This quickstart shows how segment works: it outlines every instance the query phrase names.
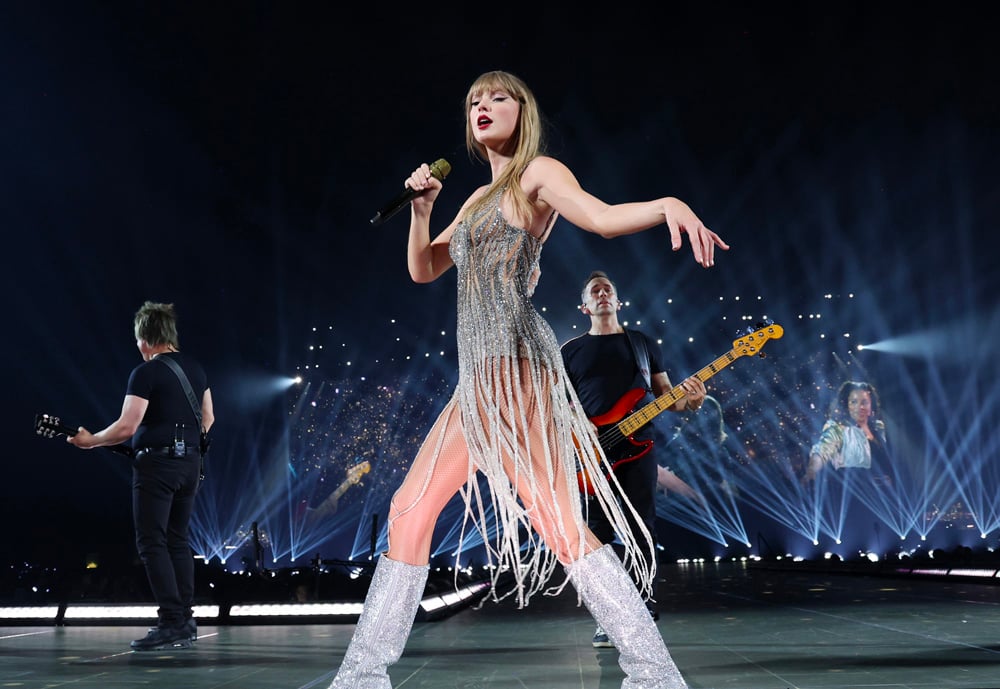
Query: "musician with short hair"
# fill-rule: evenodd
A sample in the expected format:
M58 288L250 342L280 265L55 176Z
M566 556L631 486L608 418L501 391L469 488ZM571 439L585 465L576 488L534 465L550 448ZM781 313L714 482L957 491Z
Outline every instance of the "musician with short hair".
M198 636L192 609L194 594L194 563L189 541L189 527L201 474L206 435L215 420L213 403L204 368L192 357L180 351L174 305L146 301L134 316L135 341L143 360L130 374L120 418L95 434L82 427L66 440L81 449L120 444L130 440L134 451L132 488L133 516L137 548L158 606L158 623L144 638L133 641L130 646L137 651L189 646Z
M672 385L662 363L659 344L643 332L619 325L618 313L621 306L615 285L603 271L594 271L587 279L581 294L581 312L591 319L589 331L564 343L561 348L567 374L588 417L617 422L634 409L671 391ZM652 453L640 443L653 439L648 425L630 436L640 444L625 441L612 448L604 448L625 498L630 503L655 542L655 500L658 466ZM706 393L704 381L692 375L680 384L686 394L668 409L676 412L693 411L702 406ZM590 528L603 544L614 543L615 531L601 509L588 509ZM679 494L692 495L696 492L673 474L671 484ZM613 646L599 626L592 642L597 649ZM625 512L632 529L636 528L636 519L627 508ZM651 613L657 617L653 601L647 601Z

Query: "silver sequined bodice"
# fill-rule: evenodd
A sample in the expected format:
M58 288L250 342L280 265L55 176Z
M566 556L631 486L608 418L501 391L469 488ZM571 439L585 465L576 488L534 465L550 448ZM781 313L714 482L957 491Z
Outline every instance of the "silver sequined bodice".
M500 209L498 195L485 211L460 224L452 236L449 251L458 271L457 329L460 373L475 359L498 357L527 358L549 368L559 356L558 343L549 325L536 311L530 299L543 243L528 232L507 222Z

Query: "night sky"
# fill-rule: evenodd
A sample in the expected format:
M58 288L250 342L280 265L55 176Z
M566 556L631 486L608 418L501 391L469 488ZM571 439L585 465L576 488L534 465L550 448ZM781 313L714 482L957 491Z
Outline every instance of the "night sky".
M608 243L559 221L542 255L543 276L535 299L563 340L586 322L575 308L582 281L592 269L607 269L631 303L624 317L657 324L675 382L731 347L741 314L786 322L785 339L768 347L798 375L809 361L825 362L814 328L798 332L788 326L834 300L834 326L868 342L945 327L950 338L946 347L907 365L907 385L887 370L880 380L904 425L954 434L952 411L983 426L999 417L996 396L985 393L998 371L987 340L997 330L996 219L1000 213L1000 102L996 42L975 4L865 3L782 4L751 10L748 3L617 3L592 13L550 5L395 6L333 3L11 2L1 6L0 211L6 243L0 286L7 322L3 509L8 557L132 549L127 466L104 450L87 453L32 434L32 420L41 411L96 431L117 418L129 371L140 361L131 333L133 312L148 298L177 305L182 348L200 358L209 372L217 412L211 493L248 492L247 476L269 476L303 445L293 412L296 392L273 387L282 377L391 380L431 377L413 396L427 409L445 403L454 369L454 273L430 285L413 285L405 269L406 213L375 229L367 223L416 165L445 156L454 166L435 210L433 227L443 228L472 189L488 181L488 169L465 153L463 99L469 83L483 71L506 68L527 80L547 117L549 152L569 164L584 187L610 203L678 195L734 247L707 272L696 265L687 246L672 256L665 227ZM810 381L797 380L766 399L738 401L772 411L793 396L791 418L828 402ZM977 430L974 446L996 457L997 431ZM822 421L819 413L792 434L796 443ZM394 402L374 400L371 413L390 413ZM926 415L906 421L904 398ZM956 390L956 399L930 394L939 388ZM735 297L764 304L744 310ZM719 392L742 379L719 380Z

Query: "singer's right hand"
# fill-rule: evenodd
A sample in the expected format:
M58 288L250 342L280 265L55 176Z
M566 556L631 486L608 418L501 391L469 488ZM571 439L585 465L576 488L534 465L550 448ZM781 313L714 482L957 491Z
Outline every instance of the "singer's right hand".
M425 163L418 167L404 183L405 186L418 192L424 192L412 199L411 203L418 209L424 208L429 209L432 205L443 186L441 181L432 176L429 165Z

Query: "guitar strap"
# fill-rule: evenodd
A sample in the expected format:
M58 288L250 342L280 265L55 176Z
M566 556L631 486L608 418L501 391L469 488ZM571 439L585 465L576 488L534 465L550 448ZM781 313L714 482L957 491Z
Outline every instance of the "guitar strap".
M635 360L640 372L643 376L648 390L652 391L649 356L645 340L639 333L630 333L629 329L623 328L623 331L632 349Z
M171 358L164 356L157 356L153 361L160 361L167 365L176 375L183 389L198 423L200 434L200 444L199 448L201 461L200 479L204 480L206 473L206 460L210 441L203 427L201 407L189 381L181 366Z
M179 380L196 418L200 430L202 427L202 418L201 407L186 375L183 370L177 362L168 357L162 356L157 356L154 361L160 361L167 365L176 375Z

